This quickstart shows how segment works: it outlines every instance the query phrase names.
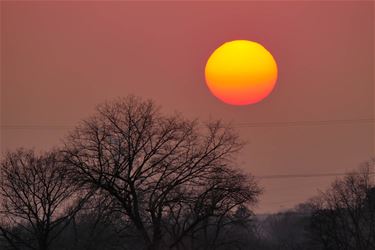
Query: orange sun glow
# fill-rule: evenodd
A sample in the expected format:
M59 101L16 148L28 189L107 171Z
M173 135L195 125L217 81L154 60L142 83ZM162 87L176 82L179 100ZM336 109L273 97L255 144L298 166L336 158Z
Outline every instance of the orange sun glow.
M257 103L269 95L275 86L278 72L277 65L271 53L258 43L245 40L237 40L225 43L215 50L209 58L205 68L205 75L206 83L212 94L225 103L235 105L245 105Z

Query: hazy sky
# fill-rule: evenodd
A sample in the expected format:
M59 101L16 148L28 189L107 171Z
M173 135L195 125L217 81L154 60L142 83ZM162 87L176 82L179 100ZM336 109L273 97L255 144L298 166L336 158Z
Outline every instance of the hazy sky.
M206 120L211 117L233 122L244 140L249 142L239 157L239 166L256 175L335 173L353 169L373 155L374 123L361 120L374 118L374 49L374 5L373 1L363 2L152 2L3 2L1 8L1 152L22 146L46 149L59 144L62 137L81 119L91 115L97 103L130 94L153 99L167 112L179 111L187 116ZM274 56L279 66L279 78L276 89L269 97L259 104L241 107L224 104L211 95L204 82L204 66L211 52L222 43L236 39L245 39L262 43ZM257 211L267 212L290 207L315 194L318 188L325 188L335 177L264 179L259 183L266 189ZM350 120L347 122L332 122L332 120ZM241 128L240 123L251 123Z

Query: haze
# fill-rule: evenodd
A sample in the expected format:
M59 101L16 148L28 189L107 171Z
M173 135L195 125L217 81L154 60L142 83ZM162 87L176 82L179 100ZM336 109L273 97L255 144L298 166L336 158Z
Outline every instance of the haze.
M259 177L273 175L303 175L333 173L343 173L354 168L374 155L373 109L374 57L374 11L373 2L286 2L78 2L1 2L1 152L20 147L33 147L39 150L58 146L63 136L82 119L93 113L95 106L103 101L131 94L152 99L166 112L177 111L190 118L208 119L218 118L233 124L248 143L239 156L239 166ZM223 104L211 94L204 83L204 66L211 52L223 43L234 39L245 39L262 43L274 56L279 66L279 78L276 88L270 96L258 104L240 107ZM263 213L291 207L316 194L317 189L324 189L335 177L327 176L312 178L263 178L260 183L266 190L256 211Z

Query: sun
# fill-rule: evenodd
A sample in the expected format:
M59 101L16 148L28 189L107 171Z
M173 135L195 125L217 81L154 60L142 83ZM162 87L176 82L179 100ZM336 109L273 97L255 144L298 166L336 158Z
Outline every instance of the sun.
M253 104L259 102L268 96L274 88L277 80L278 71L276 62L271 53L260 44L252 41L244 40L237 40L226 42L215 50L208 59L205 69L205 77L207 85L212 94L225 103L233 105L244 105Z

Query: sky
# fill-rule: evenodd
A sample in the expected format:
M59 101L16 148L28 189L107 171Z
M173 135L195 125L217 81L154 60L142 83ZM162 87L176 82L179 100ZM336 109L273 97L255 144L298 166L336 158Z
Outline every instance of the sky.
M374 2L275 1L257 2L111 2L15 2L1 1L1 153L23 147L45 150L60 145L62 138L81 120L91 115L96 105L105 101L131 94L155 100L165 113L180 112L189 118L218 119L232 123L242 138L248 142L238 157L238 166L258 177L265 191L256 210L260 213L274 212L292 207L327 187L335 176L315 177L271 178L270 175L303 175L333 173L342 173L354 169L374 155L374 70ZM257 104L245 106L231 106L220 101L209 92L204 79L204 68L210 54L224 42L238 39L256 41L268 49L273 55L278 65L279 74L276 87L269 97Z

